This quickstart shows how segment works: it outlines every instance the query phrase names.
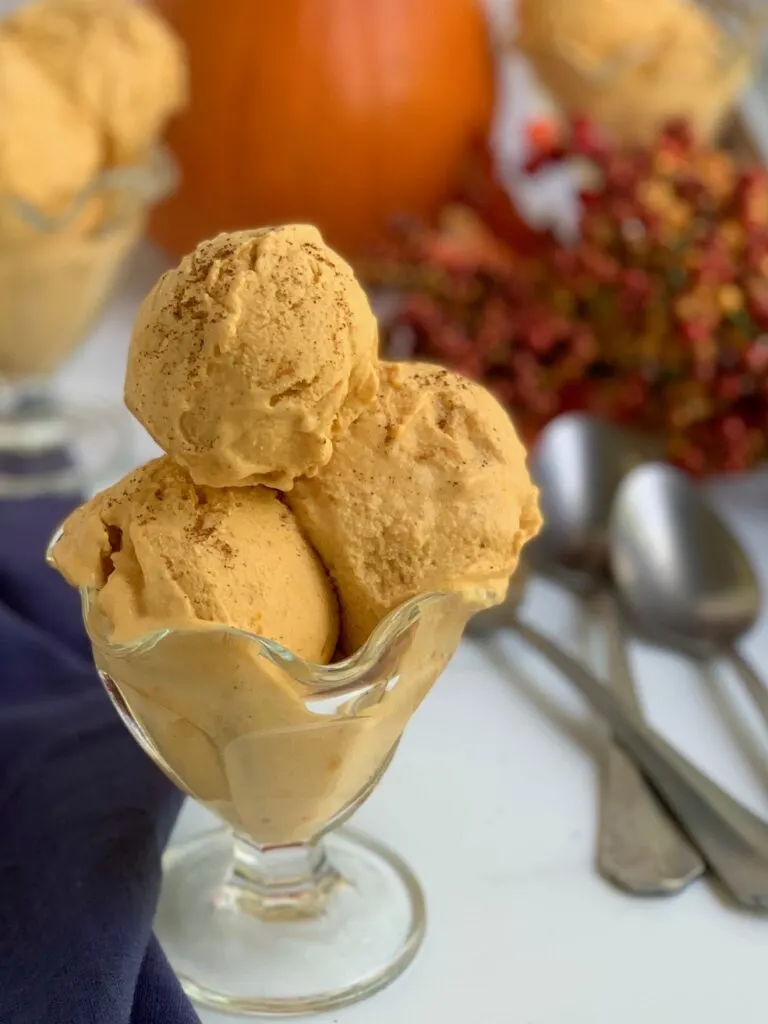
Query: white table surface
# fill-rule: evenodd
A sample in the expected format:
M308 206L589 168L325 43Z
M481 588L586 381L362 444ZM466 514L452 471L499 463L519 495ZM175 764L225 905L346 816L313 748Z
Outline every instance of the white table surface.
M382 785L356 816L356 824L393 845L416 868L428 898L429 926L425 945L412 966L393 986L361 1004L313 1019L344 1024L390 1024L394 1020L459 1024L475 1019L494 1024L632 1024L764 1024L768 1010L765 985L768 921L723 905L707 884L699 883L683 895L666 901L639 901L616 891L596 876L593 865L596 816L595 764L603 743L601 728L567 684L513 637L503 637L481 649L466 641L414 720ZM757 810L768 814L768 734L726 668L707 674L669 654L636 645L632 652L651 720L697 762ZM90 340L61 373L60 385L67 394L119 402L129 326L136 304L166 264L147 244L137 254L116 299ZM768 578L768 485L764 475L716 488L718 502ZM585 629L569 597L537 581L528 593L527 615L578 652L585 652ZM744 644L756 663L768 669L768 619L764 619ZM189 835L208 823L208 813L188 802L178 825L178 835ZM136 426L132 461L139 462L157 450ZM205 1023L229 1019L203 1011Z

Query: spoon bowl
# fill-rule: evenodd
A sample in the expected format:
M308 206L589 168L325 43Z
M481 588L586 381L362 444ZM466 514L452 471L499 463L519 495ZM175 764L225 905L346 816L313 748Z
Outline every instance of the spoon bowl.
M760 614L761 595L757 577L743 548L700 491L680 472L664 464L648 464L633 471L619 488L611 519L611 560L615 580L624 604L653 638L702 659L721 657L727 659L738 673L764 720L768 724L768 689L748 659L736 646L736 641L751 629Z
M757 578L748 557L733 534L696 487L681 472L663 463L650 463L634 470L618 488L610 523L611 568L625 605L652 634L706 653L730 645L754 626L760 612L761 594Z
M543 432L531 455L531 471L541 490L541 505L545 526L536 541L537 551L545 559L587 573L603 572L608 560L608 531L610 512L616 491L625 475L641 461L641 455L629 434L601 420L581 412L559 416Z

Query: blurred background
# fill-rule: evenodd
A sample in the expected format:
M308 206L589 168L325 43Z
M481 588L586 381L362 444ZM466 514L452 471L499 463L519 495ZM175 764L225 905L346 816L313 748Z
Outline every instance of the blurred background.
M380 309L384 352L440 361L488 384L506 405L530 443L561 412L586 409L644 433L653 449L695 475L741 473L762 463L768 451L768 84L763 56L768 7L757 0L371 0L299 0L267 5L231 0L225 9L195 0L162 0L146 5L164 19L163 31L127 18L128 0L41 0L0 4L0 284L0 450L38 450L47 438L71 437L103 479L118 472L104 424L131 434L129 462L155 450L117 406L130 324L138 302L165 267L217 231L292 220L315 222L368 284ZM89 161L79 115L95 118L98 153ZM108 18L132 25L118 44ZM82 409L101 403L88 426Z

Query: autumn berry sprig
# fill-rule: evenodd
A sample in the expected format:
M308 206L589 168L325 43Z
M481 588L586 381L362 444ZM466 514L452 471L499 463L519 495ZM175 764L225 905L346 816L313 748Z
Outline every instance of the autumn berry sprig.
M407 337L415 355L439 360L487 383L505 401L530 437L556 413L583 407L663 437L669 458L695 473L741 470L768 456L768 175L761 169L741 169L725 151L697 142L684 123L670 125L650 147L617 147L589 122L577 118L566 136L544 136L528 167L535 174L553 163L571 162L582 184L578 240L569 246L525 228L494 175L488 159L475 164L468 206L438 231L411 224L401 230L387 255L367 268L372 282L398 288L405 300L386 332L389 339Z

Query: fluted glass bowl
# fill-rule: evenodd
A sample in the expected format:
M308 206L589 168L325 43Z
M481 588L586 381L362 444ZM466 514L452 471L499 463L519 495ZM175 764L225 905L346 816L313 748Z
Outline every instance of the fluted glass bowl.
M0 497L21 497L88 486L100 479L122 440L116 418L103 408L68 407L54 396L50 376L82 341L104 308L123 264L142 235L150 208L173 188L176 177L168 154L157 149L140 165L109 170L99 175L63 210L52 216L14 197L0 197Z
M82 592L84 617L99 674L122 719L144 750L180 788L210 808L227 826L167 852L155 931L189 996L206 1006L242 1014L291 1014L332 1008L360 999L387 984L407 966L421 943L426 922L421 889L408 867L385 846L339 825L371 794L390 761L408 721L454 653L469 616L477 609L453 593L430 593L411 600L390 614L356 654L331 666L308 663L276 643L242 630L217 626L159 631L126 645L112 644L91 592Z
M650 13L642 18L642 3L613 4L609 26L589 21L594 5L587 0L573 0L573 12L565 24L572 29L575 15L583 8L578 37L569 37L558 21L559 4L554 4L546 22L540 13L530 25L525 20L516 42L531 61L541 84L560 107L571 113L588 115L590 119L608 128L617 138L632 142L648 142L668 120L684 117L701 138L713 138L727 119L761 57L761 42L768 24L765 0L678 0L679 20L674 18L675 6L663 7L656 22ZM549 12L549 0L540 0L540 12ZM629 27L637 27L638 35L628 35ZM626 38L624 44L610 42Z

